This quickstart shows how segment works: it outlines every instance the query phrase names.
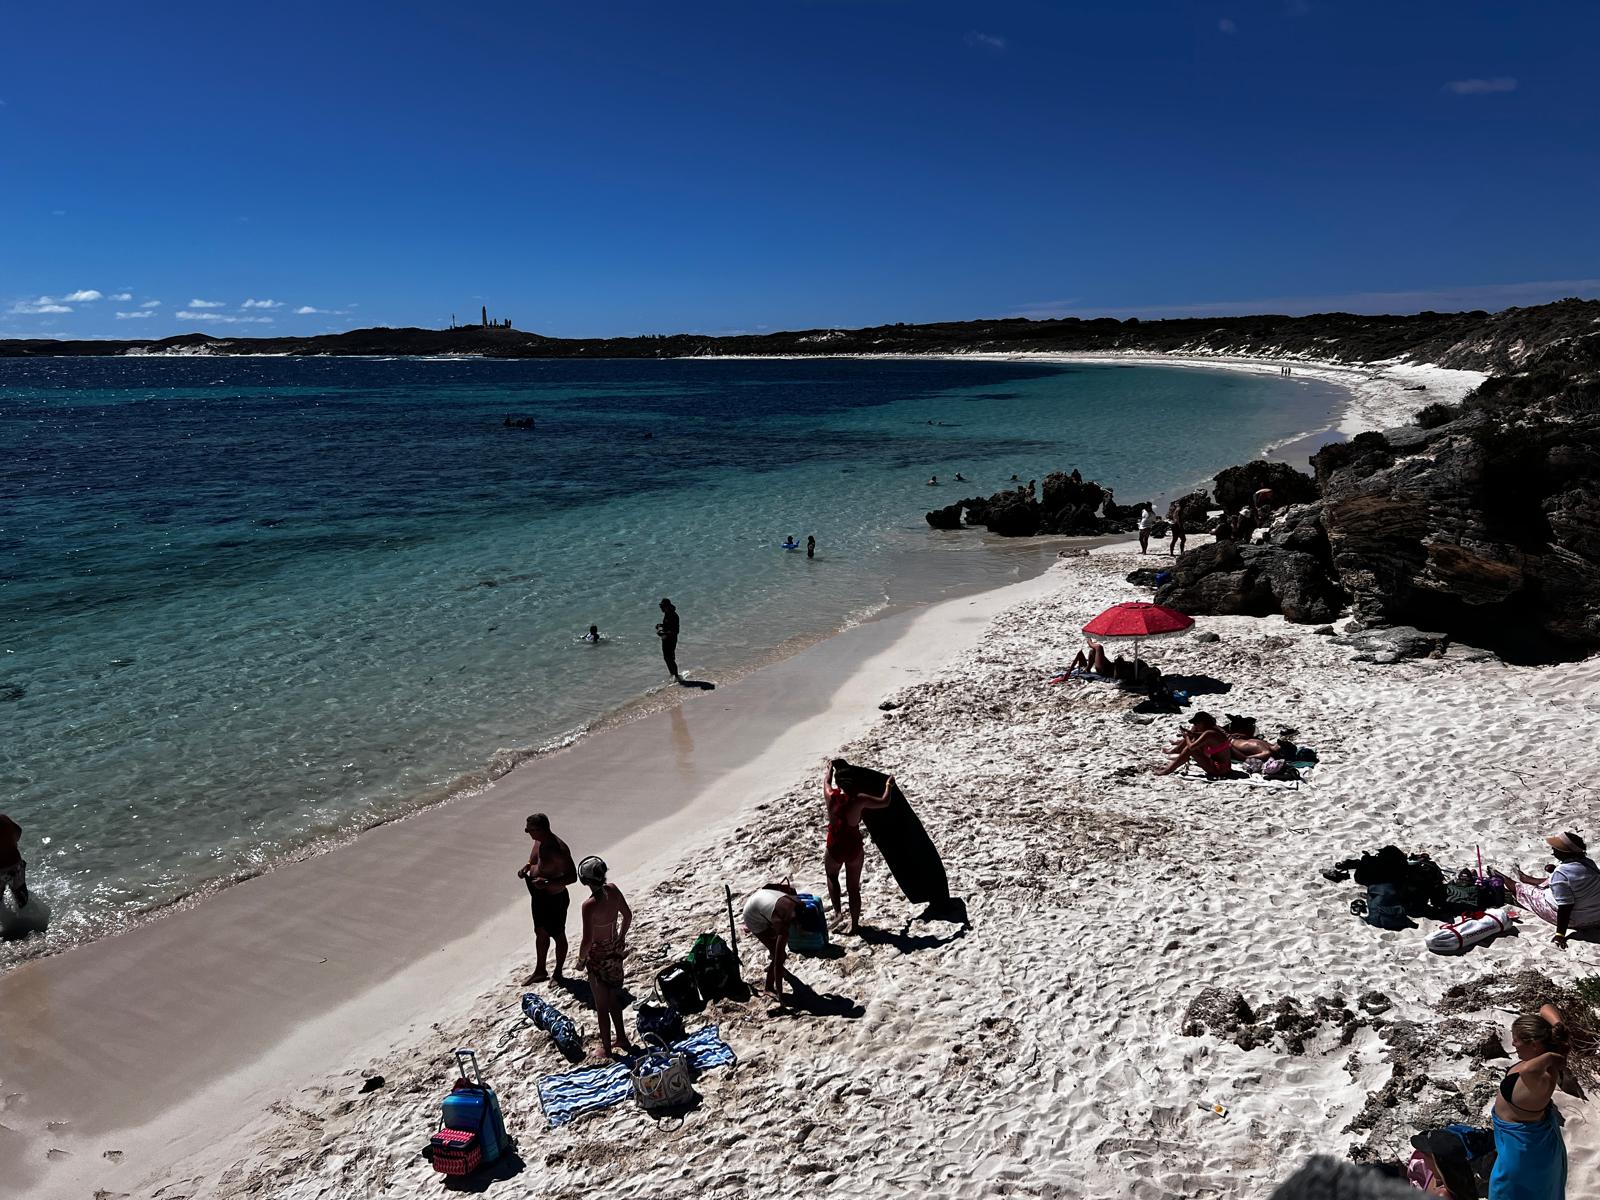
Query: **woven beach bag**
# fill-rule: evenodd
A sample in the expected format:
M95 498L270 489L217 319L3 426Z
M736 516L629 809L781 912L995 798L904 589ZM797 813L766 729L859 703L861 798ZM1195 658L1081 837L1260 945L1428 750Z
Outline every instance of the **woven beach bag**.
M651 1037L658 1047L642 1054L635 1062L631 1070L634 1093L640 1105L648 1111L676 1108L689 1104L694 1099L687 1054L671 1049L662 1039Z

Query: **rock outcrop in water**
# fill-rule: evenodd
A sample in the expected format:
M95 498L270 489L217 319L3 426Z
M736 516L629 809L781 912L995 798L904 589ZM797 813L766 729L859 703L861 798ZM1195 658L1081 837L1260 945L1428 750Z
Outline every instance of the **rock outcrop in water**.
M1053 472L1042 481L1035 496L1026 488L1013 488L985 498L971 497L925 514L926 521L932 528L950 530L971 526L982 527L1002 537L1024 537L1042 534L1065 535L1090 535L1134 530L1140 505L1117 506L1111 489L1081 477L1076 470L1069 473Z

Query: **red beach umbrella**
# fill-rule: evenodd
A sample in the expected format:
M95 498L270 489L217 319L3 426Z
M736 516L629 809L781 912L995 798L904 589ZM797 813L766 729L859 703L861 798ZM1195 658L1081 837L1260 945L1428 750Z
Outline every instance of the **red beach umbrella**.
M1172 608L1148 602L1124 602L1111 607L1086 624L1083 629L1086 634L1103 639L1132 639L1135 643L1135 659L1138 660L1138 641L1179 635L1194 626L1194 619Z

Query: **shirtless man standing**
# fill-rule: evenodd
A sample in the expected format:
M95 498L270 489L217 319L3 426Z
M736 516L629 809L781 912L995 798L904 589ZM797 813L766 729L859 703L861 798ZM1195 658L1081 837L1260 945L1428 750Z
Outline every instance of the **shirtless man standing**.
M858 794L836 784L836 776L850 768L844 759L834 759L829 764L823 780L828 819L826 839L825 861L830 897L835 915L841 914L841 898L839 878L841 867L845 869L850 915L849 936L858 934L861 911L860 884L864 855L864 839L859 824L865 810L888 808L894 783L893 776L889 777L881 795Z
M537 966L528 983L541 982L547 979L546 960L550 942L554 940L556 955L554 976L561 980L568 947L565 929L569 901L568 886L577 881L577 871L569 849L564 842L551 832L549 820L545 814L537 813L526 818L525 830L533 841L528 861L517 873L528 886L536 938Z
M21 856L19 847L21 828L7 815L0 813L0 901L3 901L4 891L9 887L19 908L26 908L29 898L25 880L25 863Z

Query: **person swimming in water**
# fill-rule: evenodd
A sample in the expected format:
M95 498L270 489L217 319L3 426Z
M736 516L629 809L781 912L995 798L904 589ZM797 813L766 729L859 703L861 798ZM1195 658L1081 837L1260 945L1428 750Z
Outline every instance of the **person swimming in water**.
M927 482L927 486L939 486L938 476L933 474Z
M592 624L589 628L588 631L580 640L587 643L597 643L602 640L598 630L597 626Z
M799 544L792 534L786 536L781 548L786 549L799 549Z

